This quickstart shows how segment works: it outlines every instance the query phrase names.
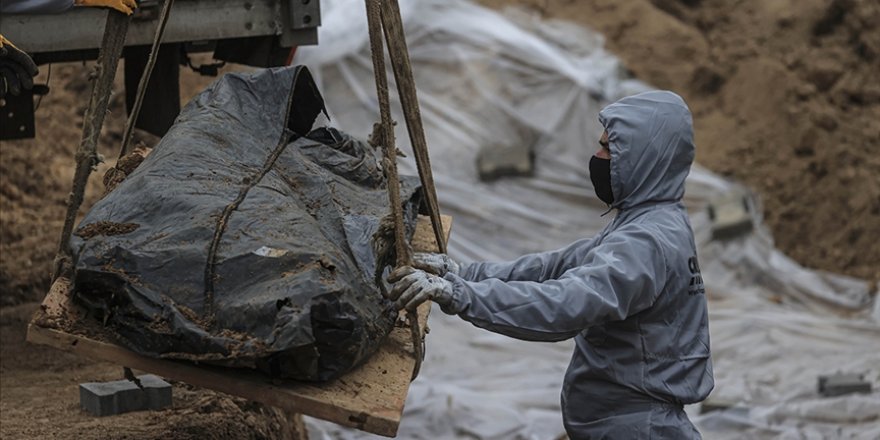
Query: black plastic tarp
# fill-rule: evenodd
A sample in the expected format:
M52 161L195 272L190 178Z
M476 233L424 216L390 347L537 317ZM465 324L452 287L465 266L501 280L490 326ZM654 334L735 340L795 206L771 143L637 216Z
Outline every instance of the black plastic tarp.
M193 360L260 369L275 376L306 380L327 380L346 372L372 354L393 327L397 314L381 294L381 261L393 261L393 235L387 233L389 209L386 182L377 150L332 128L310 129L323 108L323 101L306 67L292 67L259 71L252 74L228 74L193 99L151 154L126 180L93 207L80 224L70 244L77 259L74 286L75 298L118 336L118 342L139 353L155 357ZM406 220L411 235L420 201L417 178L404 178L401 184Z

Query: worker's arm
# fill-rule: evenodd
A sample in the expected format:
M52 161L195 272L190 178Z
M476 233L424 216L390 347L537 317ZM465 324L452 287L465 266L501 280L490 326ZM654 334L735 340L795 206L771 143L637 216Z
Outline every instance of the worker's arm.
M664 287L667 279L666 263L661 247L651 234L637 226L609 234L603 242L590 250L580 266L568 270L558 278L542 282L526 281L504 281L493 278L473 282L452 274L447 274L443 279L451 283L451 292L445 305L441 304L444 312L457 315L479 327L519 339L543 341L555 341L567 339L592 326L606 322L624 319L651 306Z
M570 268L580 265L590 250L594 247L598 236L592 238L579 240L563 248L553 251L531 254L520 257L515 260L506 262L475 262L468 264L463 264L458 274L463 280L477 282L492 279L503 281L536 281L540 282L557 278Z

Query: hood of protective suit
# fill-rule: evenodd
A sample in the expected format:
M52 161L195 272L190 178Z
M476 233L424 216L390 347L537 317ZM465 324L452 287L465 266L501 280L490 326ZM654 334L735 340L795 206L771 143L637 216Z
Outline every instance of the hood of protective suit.
M623 210L646 203L677 201L684 196L685 181L694 158L694 148L692 117L689 109L681 97L674 93L666 91L652 91L624 98L604 108L599 115L600 123L606 128L611 154L611 182L614 199L612 207Z

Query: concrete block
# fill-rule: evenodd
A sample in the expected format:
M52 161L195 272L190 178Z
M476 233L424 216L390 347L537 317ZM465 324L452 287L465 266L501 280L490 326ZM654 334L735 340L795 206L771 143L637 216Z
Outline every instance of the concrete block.
M871 393L872 389L871 383L865 380L863 375L855 374L834 374L836 375L824 376L818 376L818 393L824 397L829 397L855 393Z
M143 375L138 377L144 389L139 388L134 382L126 380L98 383L86 383L80 384L80 399L82 409L95 416L105 416L121 414L127 412L145 410L156 410L168 407L172 404L172 386L156 375Z
M478 154L476 163L479 177L481 181L493 181L503 177L522 176L532 176L534 172L534 166L535 154L532 145L528 143L513 143L505 145L499 144L486 145Z
M738 402L733 400L721 399L715 397L711 395L700 404L700 414L704 414L715 411L727 410L736 407Z
M753 229L753 223L748 193L735 189L727 193L723 194L709 202L708 211L709 217L711 221L712 238L721 240L734 238L745 234Z

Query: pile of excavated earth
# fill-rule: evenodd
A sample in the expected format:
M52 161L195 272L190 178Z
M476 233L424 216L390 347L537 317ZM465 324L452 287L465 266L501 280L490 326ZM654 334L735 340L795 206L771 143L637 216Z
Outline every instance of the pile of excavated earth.
M880 154L880 20L880 3L870 0L636 0L621 2L610 0L480 0L484 5L499 8L514 4L536 11L546 18L573 21L603 33L607 48L621 59L634 76L654 86L675 91L684 97L694 113L697 147L697 161L713 171L745 183L761 197L765 216L779 248L803 265L880 282Z

